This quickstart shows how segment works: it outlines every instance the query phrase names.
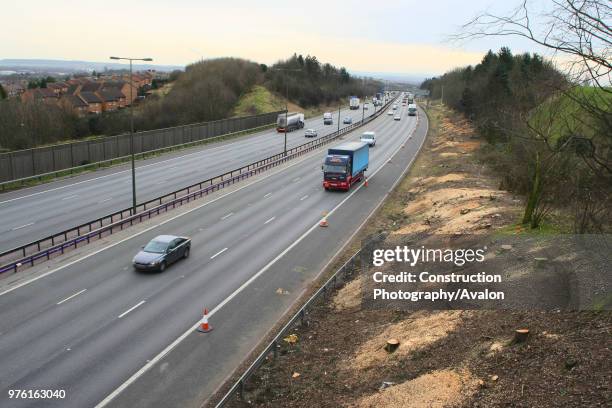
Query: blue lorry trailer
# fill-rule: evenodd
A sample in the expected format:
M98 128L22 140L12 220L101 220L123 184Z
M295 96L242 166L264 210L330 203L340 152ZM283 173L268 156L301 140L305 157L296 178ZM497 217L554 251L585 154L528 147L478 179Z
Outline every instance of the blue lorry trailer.
M335 189L348 191L352 185L358 182L364 178L364 172L367 170L369 162L369 147L367 143L361 142L348 142L334 148L330 148L324 162L323 167L324 179L323 186L326 190Z

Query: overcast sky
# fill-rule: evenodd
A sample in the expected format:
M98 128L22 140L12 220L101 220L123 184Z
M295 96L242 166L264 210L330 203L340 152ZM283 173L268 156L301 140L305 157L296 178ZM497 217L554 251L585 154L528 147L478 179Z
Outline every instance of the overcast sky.
M434 0L354 1L310 0L306 1L246 0L225 1L195 0L149 0L81 2L58 0L4 1L0 48L0 58L32 58L104 61L111 55L153 57L155 63L183 65L202 58L235 56L270 64L295 52L316 55L320 61L346 67L352 71L385 72L424 75L440 74L454 67L477 63L488 49L496 50L507 44L515 52L536 51L532 44L513 38L490 38L461 45L449 44L447 38L458 31L460 25L484 10L499 12L507 11L516 6L518 0ZM534 0L535 7L551 1Z

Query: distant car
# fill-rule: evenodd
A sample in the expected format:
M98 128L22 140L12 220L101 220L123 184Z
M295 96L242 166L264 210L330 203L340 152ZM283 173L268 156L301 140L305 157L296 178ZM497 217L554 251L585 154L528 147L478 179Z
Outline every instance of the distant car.
M161 235L156 237L140 250L133 259L133 265L136 270L157 270L162 272L171 264L181 259L189 256L191 244L191 239L187 237L182 237L170 235Z
M394 112L391 110L387 112L387 115L390 116L394 115Z
M360 140L361 141L368 144L370 147L374 147L376 143L376 135L374 131L368 131L366 132L365 132L361 135Z
M398 114L394 116L394 120L396 121L400 121L401 120L401 116Z
M323 116L324 125L329 125L333 124L333 117L331 112L325 112Z
M314 129L307 129L305 132L305 137L317 137L318 135L317 131Z
M352 118L347 116L343 120L343 124L352 124Z
M393 110L397 110L398 106L397 104L393 104L393 108L392 106Z
M369 105L366 103L364 103L364 110L368 110L369 109Z

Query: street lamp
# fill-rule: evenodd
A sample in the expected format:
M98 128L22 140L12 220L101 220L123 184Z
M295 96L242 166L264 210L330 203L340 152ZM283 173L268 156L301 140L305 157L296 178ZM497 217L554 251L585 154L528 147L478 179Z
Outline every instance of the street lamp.
M363 99L362 104L362 124L363 124L365 116L365 105L366 101L365 88L365 78L363 78L362 83L362 95Z
M285 71L286 93L286 109L285 116L284 139L284 154L286 157L287 151L287 143L288 121L288 85L289 77L287 72L295 72L302 71L302 69L280 68L273 68L273 70L278 71Z
M132 179L132 215L136 214L136 188L135 165L134 138L133 104L134 100L133 95L133 88L132 65L132 61L153 61L152 58L142 58L120 57L111 56L110 59L115 60L128 60L130 64L130 133L130 143L131 157Z

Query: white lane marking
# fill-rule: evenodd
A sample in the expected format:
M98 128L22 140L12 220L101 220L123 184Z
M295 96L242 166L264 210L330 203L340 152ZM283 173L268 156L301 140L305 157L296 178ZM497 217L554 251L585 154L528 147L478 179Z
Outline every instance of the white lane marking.
M305 195L299 199L301 200L299 201L302 201L309 197L309 195Z
M41 274L31 279L22 282L0 293L1 296L11 292L23 286L27 285L54 273L60 270L68 267L116 246L161 226L173 221L178 218L184 216L222 199L230 195L261 182L279 173L278 172L266 174L262 177L240 187L235 190L226 193L210 201L202 203L202 204L187 211L167 219L157 224L151 226L145 229L96 251L92 252L47 272ZM280 170L284 171L300 164L309 159L307 155L303 159L290 164Z
M96 408L103 408L141 376L163 358L196 329L200 324L199 320L194 325L189 328L180 336L154 357L103 400L94 407ZM319 225L319 221L282 253L274 259L255 275L252 277L234 292L225 300L212 310L209 314L210 317L215 313L234 297L238 294L274 263L294 247L306 236ZM330 215L362 187L361 183L349 196L335 207L328 215ZM380 166L370 177L372 177L384 166ZM392 154L396 154L399 150L399 148ZM411 132L417 128L416 127Z
M296 182L300 180L301 178L302 177L297 177L293 179L292 182Z
M232 212L228 214L227 214L220 219L223 220L224 220L234 215L234 213Z
M276 217L275 216L271 218L264 222L264 224L267 224L275 220Z
M98 202L98 204L104 203L112 200L114 198L110 197L108 198Z
M158 181L158 182L154 184L159 185L166 183L168 181L166 180L160 180L162 181Z
M120 319L132 311L140 306L145 303L145 300L144 300L140 302L124 312L117 317Z
M264 198L267 198L271 196L273 194L271 193L266 193L268 194L264 195Z
M78 195L70 195L72 196L63 197L62 200L66 200L78 197Z
M218 256L225 252L228 248L227 247L223 249L218 252L209 258L212 259L213 259Z
M11 230L14 231L30 226L34 224L34 222L33 222L26 224L12 228Z
M56 304L56 305L60 305L73 298L81 294L87 290L88 289L84 289L64 299L57 303Z
M269 136L276 133L275 131L265 130L254 133L247 138L230 143L223 144L219 146L207 148L183 155L147 164L141 165L136 168L139 170L145 168L162 164L176 160L181 160L187 157L202 154L221 149L226 149L229 147L251 141L259 137ZM85 180L46 190L37 192L3 201L0 201L0 205L14 201L42 194L74 186L124 173L131 172L131 169L115 172L105 175ZM308 122L317 120L312 118L307 120ZM201 171L205 171L206 169L202 167ZM129 181L125 183L132 183Z

